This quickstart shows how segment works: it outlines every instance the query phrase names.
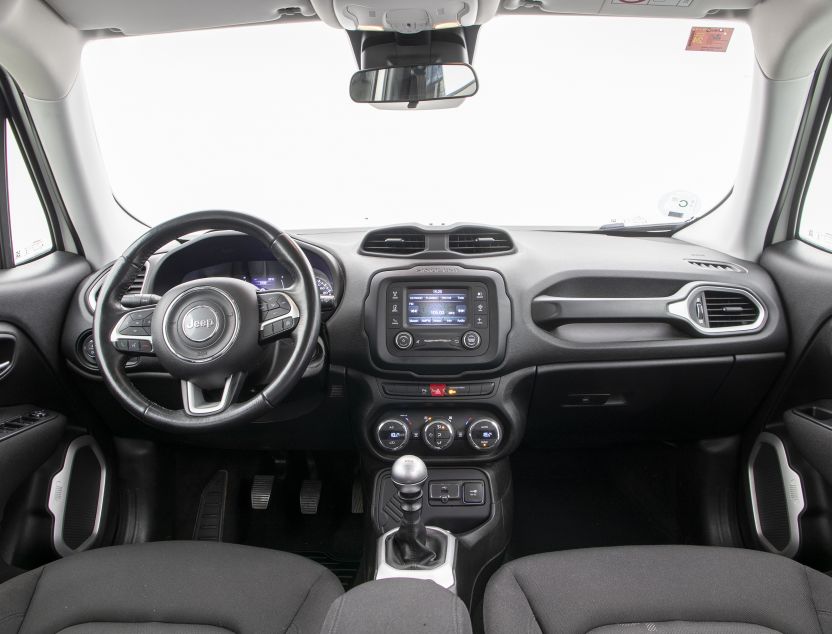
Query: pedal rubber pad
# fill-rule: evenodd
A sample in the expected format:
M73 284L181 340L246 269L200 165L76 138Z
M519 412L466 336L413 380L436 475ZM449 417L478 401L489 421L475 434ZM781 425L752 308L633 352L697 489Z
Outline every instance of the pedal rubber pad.
M251 508L254 510L266 510L269 505L273 484L275 479L273 475L256 475L253 480L252 484L250 497L251 501Z
M222 542L223 527L227 495L228 479L228 472L224 470L218 470L205 487L202 492L193 534L193 540Z
M322 483L320 480L304 480L301 485L300 492L300 510L302 515L313 515L317 513L321 495Z

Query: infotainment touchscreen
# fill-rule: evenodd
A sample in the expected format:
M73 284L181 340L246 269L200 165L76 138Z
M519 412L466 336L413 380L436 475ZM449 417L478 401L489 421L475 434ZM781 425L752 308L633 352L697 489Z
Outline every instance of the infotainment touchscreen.
M407 288L407 326L467 326L469 322L468 313L468 289L424 288Z

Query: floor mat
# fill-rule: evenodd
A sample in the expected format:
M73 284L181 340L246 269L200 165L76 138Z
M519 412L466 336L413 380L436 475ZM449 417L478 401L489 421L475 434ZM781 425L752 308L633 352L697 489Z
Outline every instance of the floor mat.
M266 454L247 452L227 452L223 455L202 450L198 452L180 451L177 463L178 476L176 534L178 539L188 539L192 537L202 490L218 469L228 471L228 496L225 515L224 541L262 547L294 553L313 559L331 570L347 589L353 585L361 561L363 550L363 514L353 512L353 480L358 467L358 456L351 452L323 452L314 454L316 473L311 474L305 453L289 454L283 468L276 468L274 461ZM261 510L251 509L251 486L255 475L275 475L268 507ZM321 494L315 515L301 514L300 494L301 484L314 475L321 483Z
M511 457L515 498L513 534L509 550L509 558L551 551L598 546L680 543L681 536L677 516L676 456L673 447L657 446L653 447L588 449L543 451L524 449Z

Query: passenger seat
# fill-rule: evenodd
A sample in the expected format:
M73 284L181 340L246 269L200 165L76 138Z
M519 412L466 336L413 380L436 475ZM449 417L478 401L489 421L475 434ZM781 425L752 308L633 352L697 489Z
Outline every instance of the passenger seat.
M486 634L529 633L562 634L636 634L643 632L666 634L832 634L832 578L784 557L742 549L684 546L602 548L568 551L525 557L504 565L489 581L483 605Z

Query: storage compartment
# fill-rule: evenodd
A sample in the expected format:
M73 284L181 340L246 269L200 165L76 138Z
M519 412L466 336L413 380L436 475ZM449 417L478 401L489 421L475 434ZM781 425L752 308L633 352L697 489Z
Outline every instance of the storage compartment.
M648 438L671 439L694 439L734 434L745 425L771 386L783 363L783 354L768 354L652 361L632 361L551 365L538 368L525 442L537 446L582 445L610 442L633 442Z

